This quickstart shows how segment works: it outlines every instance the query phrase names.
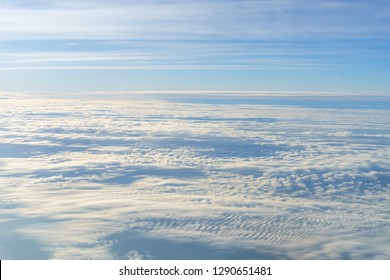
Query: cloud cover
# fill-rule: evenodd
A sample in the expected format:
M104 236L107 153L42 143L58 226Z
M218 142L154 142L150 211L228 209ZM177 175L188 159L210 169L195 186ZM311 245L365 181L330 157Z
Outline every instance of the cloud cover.
M235 1L197 1L191 0L135 1L0 1L0 81L3 90L61 90L73 83L75 90L119 90L132 89L149 90L172 89L197 89L208 90L230 88L242 90L271 89L281 90L300 89L339 90L364 89L369 91L388 89L389 50L390 14L388 1L362 1L328 0L317 1L299 0L253 1L249 0ZM147 80L165 76L154 89ZM237 83L227 86L225 81L231 81L234 76ZM104 83L90 83L90 79ZM18 83L20 79L24 80L23 86ZM44 83L55 79L56 83Z
M387 1L376 1L374 5L366 1L318 1L292 0L285 1L109 1L2 1L0 8L0 39L5 44L0 50L1 70L68 70L117 69L121 70L148 69L166 70L173 69L223 69L286 69L329 68L349 66L363 57L388 59L389 55L387 49L389 29L389 9Z
M32 258L99 259L147 258L152 259L187 258L300 259L390 259L389 220L389 135L388 110L316 109L254 105L217 105L175 103L128 99L114 100L89 100L28 98L3 95L0 128L1 239L0 254L2 258L23 258L26 254ZM15 249L20 240L27 240L28 250Z
M2 1L0 21L0 33L3 39L18 38L87 39L119 40L140 39L173 39L186 40L207 38L212 39L245 39L294 38L348 36L361 38L365 37L370 38L380 36L388 33L389 5L387 1L376 1L374 6L371 1L309 1L305 0L257 1L170 1L14 1Z

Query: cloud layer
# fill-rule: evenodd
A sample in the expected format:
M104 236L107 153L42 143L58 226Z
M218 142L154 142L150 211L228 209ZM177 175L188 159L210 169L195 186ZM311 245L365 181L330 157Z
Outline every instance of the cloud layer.
M261 1L170 1L3 1L0 5L0 39L3 43L0 49L0 71L20 70L210 70L327 69L331 68L356 67L356 63L363 65L370 59L377 63L388 61L388 43L390 11L387 1L376 1L374 6L370 1L309 1L305 0Z
M0 198L0 258L116 259L220 258L333 259L390 259L389 220L389 160L390 156L388 112L384 110L361 110L315 109L254 105L216 105L175 103L129 99L103 100L20 98L3 94L1 99L0 138ZM27 244L24 249L18 248L18 244Z
M390 10L387 1L376 1L375 6L369 1L318 1L314 2L305 0L258 1L181 1L168 0L168 1L18 1L7 1L2 4L0 12L0 38L13 39L39 38L64 39L102 39L107 40L118 39L122 40L127 39L178 39L182 40L197 39L238 39L301 38L345 36L358 38L364 37L377 37L389 32L386 26L389 20Z

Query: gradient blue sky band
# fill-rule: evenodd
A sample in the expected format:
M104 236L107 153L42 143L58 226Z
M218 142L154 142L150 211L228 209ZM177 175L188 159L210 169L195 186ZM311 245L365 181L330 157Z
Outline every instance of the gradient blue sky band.
M192 1L117 1L45 1L0 1L0 89L5 90L221 90L347 90L388 91L390 87L390 1L319 1L297 0L255 1L246 0L226 1Z

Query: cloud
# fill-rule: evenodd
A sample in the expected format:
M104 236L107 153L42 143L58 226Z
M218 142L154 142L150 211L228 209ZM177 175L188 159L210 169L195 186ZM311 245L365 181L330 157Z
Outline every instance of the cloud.
M374 4L363 1L312 1L302 0L260 1L178 1L2 1L0 8L0 38L2 45L0 56L0 72L25 71L43 72L47 71L94 70L266 70L357 69L356 64L366 65L367 61L381 63L388 60L389 54L376 43L387 44L389 17L385 15L388 5L380 0ZM370 44L357 44L355 40L369 40Z
M138 99L66 99L14 97L9 94L3 96L0 117L0 206L1 240L16 242L2 242L1 258L13 258L22 255L9 255L18 239L30 244L28 258L89 259L125 259L205 258L220 259L226 258L327 259L388 259L390 255L387 244L389 235L387 202L389 198L389 132L387 110L302 108L255 105L228 105L177 103Z
M5 39L41 39L45 38L58 39L97 39L110 40L117 39L121 40L142 39L168 39L185 40L206 38L211 39L258 39L298 37L350 36L354 38L382 36L388 30L377 24L387 20L386 18L375 16L386 5L381 2L372 5L363 1L352 4L346 1L320 1L319 5L308 1L164 1L115 1L111 3L104 1L56 1L52 3L45 1L39 1L34 3L17 2L10 5L5 4L0 11L0 38Z
M43 50L31 51L5 51L0 54L1 67L0 71L31 70L140 70L144 69L161 70L218 70L234 69L238 70L259 69L301 69L334 68L344 67L343 64L330 61L322 61L316 58L316 54L305 53L308 57L304 58L297 51L289 52L276 47L271 51L269 47L264 46L260 43L242 44L238 43L198 42L166 42L160 41L145 41L134 44L126 43L107 45L100 43L100 48L105 48L105 51L92 51L97 47L79 43L74 47L69 43L66 51ZM330 54L322 53L320 57L328 57ZM88 51L77 50L85 47Z
M0 71L7 72L15 79L13 71L44 72L51 71L134 70L297 70L359 68L356 64L366 65L367 61L382 63L390 58L384 47L378 47L377 42L387 44L389 17L384 14L388 8L385 2L378 1L374 4L363 1L309 1L305 0L261 1L171 1L2 1L0 8L0 39L2 43L0 58ZM356 40L369 40L370 44L357 44Z

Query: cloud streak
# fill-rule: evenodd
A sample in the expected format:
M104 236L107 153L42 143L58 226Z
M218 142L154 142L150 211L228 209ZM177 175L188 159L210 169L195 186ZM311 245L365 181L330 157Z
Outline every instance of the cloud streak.
M143 2L135 1L118 1L110 4L100 1L89 1L78 3L72 1L49 3L44 1L28 7L21 3L17 5L4 5L0 10L0 39L73 39L125 40L142 39L154 40L169 39L181 40L196 39L271 39L316 37L320 38L332 36L359 38L370 38L382 35L389 32L386 28L389 18L379 12L386 7L386 3L379 2L374 6L365 1L356 2L352 4L348 1L321 1L315 4L310 1L301 1L215 1L211 2L201 1L147 1Z
M389 28L390 18L387 12L389 8L387 1L361 1L327 0L320 1L296 0L262 1L196 1L192 0L180 1L95 1L2 1L0 8L0 78L4 89L29 91L31 87L51 90L60 84L64 87L69 85L69 80L75 80L79 90L86 88L93 90L91 83L81 81L73 74L79 71L84 81L93 75L93 80L101 80L101 72L108 72L106 84L117 84L108 90L125 89L152 89L146 81L151 72L172 73L170 79L179 79L174 82L166 82L171 89L195 89L201 85L207 90L226 88L218 79L213 79L198 70L218 72L222 80L233 80L229 76L233 71L240 72L240 80L249 79L248 89L260 88L287 90L282 84L294 85L294 89L324 89L328 84L340 89L338 83L333 81L345 77L340 83L343 89L376 88L387 88L387 80L381 77L389 67ZM115 70L122 73L135 72L138 77L133 81L114 75ZM53 69L58 81L55 85L48 83L40 84ZM199 72L187 80L178 77L175 72L186 75L192 72ZM16 81L22 77L26 81L23 88ZM239 89L247 89L243 84ZM177 85L183 82L183 87Z

